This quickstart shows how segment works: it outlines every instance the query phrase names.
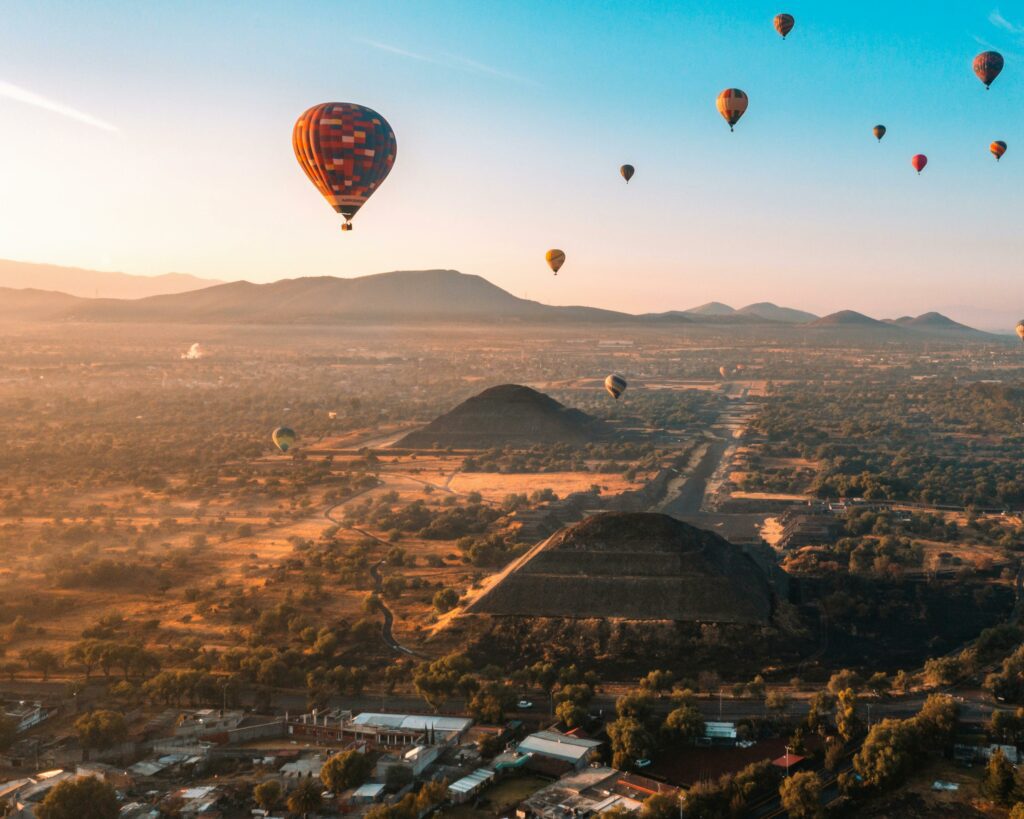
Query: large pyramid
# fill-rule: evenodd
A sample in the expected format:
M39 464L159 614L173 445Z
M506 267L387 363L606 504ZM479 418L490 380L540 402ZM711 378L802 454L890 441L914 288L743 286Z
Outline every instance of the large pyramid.
M526 386L507 384L490 388L468 399L421 429L410 433L397 442L396 446L414 448L451 447L459 449L481 449L506 446L528 447L538 444L554 444L561 443L579 445L604 437L609 431L603 422L579 410L566 407L551 397Z
M659 513L601 513L566 528L550 537L513 565L507 574L468 607L467 613L500 616L563 618L609 618L734 623L764 623L772 616L772 593L765 573L742 550L717 535Z

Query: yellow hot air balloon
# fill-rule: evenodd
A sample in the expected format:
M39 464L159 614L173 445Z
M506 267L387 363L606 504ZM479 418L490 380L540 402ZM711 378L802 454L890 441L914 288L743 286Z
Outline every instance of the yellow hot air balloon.
M282 452L287 452L294 445L297 435L291 428L285 427L277 427L272 434L272 440L276 447Z
M606 377L604 384L605 389L611 396L617 400L627 388L627 382L623 377L617 374L611 374Z
M1024 341L1024 318L1018 322L1015 329L1016 333L1023 343Z
M556 276L559 270L565 262L565 253L559 249L550 249L545 253L545 258L549 266Z

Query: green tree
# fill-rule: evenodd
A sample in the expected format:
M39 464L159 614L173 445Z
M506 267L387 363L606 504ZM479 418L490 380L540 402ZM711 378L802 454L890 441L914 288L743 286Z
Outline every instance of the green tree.
M671 711L666 718L662 728L667 735L675 739L691 741L703 735L705 726L704 720L699 710L694 705L684 704Z
M95 777L82 778L65 780L51 789L35 812L38 819L115 819L119 816L120 808L114 788L109 784Z
M322 804L322 798L321 787L312 780L308 778L300 781L296 788L289 795L287 801L288 810L299 815L305 819L311 811L319 809Z
M983 782L983 790L992 800L1000 804L1007 804L1012 796L1015 785L1014 769L1001 749L996 749L991 755L987 764Z
M621 717L608 725L607 731L611 741L614 767L621 769L629 768L639 759L648 757L654 745L653 738L642 723L634 717Z
M1010 811L1008 819L1024 819L1024 802L1017 802Z
M676 819L679 815L679 804L675 795L671 793L655 793L648 797L644 802L639 814L642 819Z
M837 730L844 741L848 741L860 732L862 724L856 712L856 696L852 688L847 688L840 691L837 697L835 712L835 721Z
M809 771L796 773L784 779L779 790L782 805L791 819L816 819L822 815L821 797L822 789L822 782L817 774Z
M563 700L556 705L555 716L570 729L579 726L586 720L587 714L586 708L570 700Z
M451 588L444 588L435 593L432 602L433 606L438 613L446 613L457 607L459 600L459 596L458 592Z
M346 789L358 787L365 783L373 769L373 764L366 754L353 750L331 756L322 767L320 778L329 790L337 794Z
M90 750L106 750L123 741L127 734L127 730L123 717L120 713L107 710L95 710L81 716L75 723L75 728L79 741L87 755Z
M280 802L282 795L282 787L278 781L271 779L259 784L255 786L253 794L254 800L259 807L270 812Z

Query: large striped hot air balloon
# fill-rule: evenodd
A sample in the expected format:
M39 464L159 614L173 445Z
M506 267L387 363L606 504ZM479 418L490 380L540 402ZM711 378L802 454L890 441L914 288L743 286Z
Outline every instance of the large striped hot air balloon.
M309 109L300 116L293 129L293 149L302 169L331 206L346 219L341 230L350 230L352 218L389 174L397 154L396 138L389 124L380 114L366 107L351 103L322 103Z
M1004 65L1004 59L1000 53L993 51L988 51L980 53L976 56L973 62L973 68L974 72L985 85L987 90L1002 70Z
M879 124L873 127L873 134L880 143L885 134L887 129L884 125Z
M731 131L748 108L748 97L741 89L731 88L723 91L719 94L716 103L717 109L730 126Z
M286 452L294 445L297 435L291 428L285 427L277 427L272 434L272 440L276 447L282 452Z
M780 13L775 16L774 21L774 27L784 40L793 28L795 24L795 20L792 15L785 13Z
M556 276L559 270L565 262L565 253L559 249L550 249L545 253L545 258L549 266Z
M994 155L998 162L1005 153L1007 149L1007 142L1000 140L996 140L991 143L990 148L990 152Z
M621 375L615 374L611 374L606 377L604 384L605 389L613 398L617 400L627 388L627 382Z
M625 164L620 167L620 173L622 177L623 177L627 184L633 176L635 172L635 168L630 164Z
M913 155L911 162L912 166L919 175L928 163L928 157L922 154Z

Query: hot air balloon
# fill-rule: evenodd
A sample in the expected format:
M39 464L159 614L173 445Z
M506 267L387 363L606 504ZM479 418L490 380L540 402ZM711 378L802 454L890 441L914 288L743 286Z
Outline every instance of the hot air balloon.
M351 230L353 217L389 174L397 155L397 145L394 133L387 121L374 110L352 103L322 103L307 110L296 121L293 131L293 149L302 169L331 206L346 219L341 230Z
M1005 153L1007 149L1007 145L1005 141L999 140L991 142L990 151L998 162Z
M911 163L914 169L920 174L927 164L928 160L926 156L922 154L918 154L912 157Z
M973 64L973 69L975 73L988 89L993 81L997 78L1004 66L1004 59L1000 53L993 51L988 51L978 54L975 58Z
M629 164L625 164L620 167L620 173L622 177L623 177L627 184L633 176L635 172L635 167Z
M1015 329L1016 333L1023 343L1024 341L1024 318L1017 323L1017 324Z
M720 376L723 378L727 378L729 375L729 368L723 365L719 369Z
M731 88L723 91L719 94L716 104L719 112L728 123L731 131L748 108L748 97L742 90Z
M781 13L774 17L774 26L777 32L781 35L784 40L793 28L795 24L795 19L791 14Z
M617 400L627 388L627 382L623 377L617 374L611 374L606 377L604 384L605 389L611 396Z
M276 447L282 452L286 452L294 445L296 438L296 434L291 428L285 427L277 427L272 434L272 440Z
M880 143L885 134L887 129L884 125L878 124L873 129L873 134Z
M549 266L556 276L565 261L565 253L559 249L550 249L545 253L545 258Z

